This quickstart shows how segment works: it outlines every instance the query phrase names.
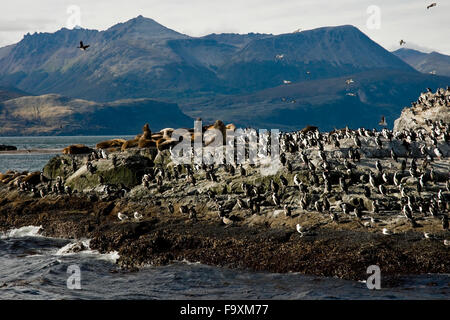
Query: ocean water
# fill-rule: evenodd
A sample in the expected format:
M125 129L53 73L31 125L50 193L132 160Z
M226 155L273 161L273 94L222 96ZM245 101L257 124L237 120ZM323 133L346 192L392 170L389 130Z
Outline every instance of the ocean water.
M406 277L400 287L370 290L361 282L296 274L278 274L262 272L252 272L213 267L197 263L183 262L157 267L148 266L137 272L123 272L115 265L118 253L101 254L89 249L76 253L71 253L70 248L74 245L74 241L41 237L38 235L39 227L26 227L0 235L0 299L184 299L188 300L217 299L439 299L450 299L450 275L427 275ZM79 289L71 287L73 274L69 272L74 265L79 269ZM88 246L89 240L83 240Z
M292 273L280 274L234 270L203 265L193 262L182 262L164 266L153 267L149 266L137 272L122 272L115 263L118 257L116 253L100 254L88 248L88 239L84 240L87 249L77 253L71 253L70 248L75 244L71 240L47 238L38 235L41 228L31 226L14 230L0 235L0 300L7 299L446 299L450 299L450 275L426 275L405 277L398 287L384 288L381 280L382 290L369 290L364 282L309 276ZM16 145L20 150L32 149L59 150L70 144L79 143L94 146L97 142L118 137L22 137L18 138L0 138L0 144ZM36 152L17 155L0 154L0 172L9 169L39 171L51 157L58 152L48 154ZM80 289L68 288L67 281L73 275L66 271L74 266L80 270Z
M4 172L8 170L29 171L40 171L51 158L58 154L61 154L62 149L72 144L84 144L88 146L93 147L99 142L115 138L131 139L133 136L57 136L53 137L39 136L33 137L0 137L0 145L9 145L16 146L21 153L11 152L0 152L0 172Z

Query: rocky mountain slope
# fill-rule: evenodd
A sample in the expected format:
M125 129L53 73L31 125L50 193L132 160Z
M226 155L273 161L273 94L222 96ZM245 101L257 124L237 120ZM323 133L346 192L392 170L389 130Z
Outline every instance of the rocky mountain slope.
M420 72L427 73L434 73L438 75L450 76L450 56L441 54L437 52L425 53L416 50L410 49L402 48L392 52L397 56Z
M92 101L109 102L121 99L149 98L179 105L182 112L194 118L199 116L210 121L221 118L244 127L253 126L291 130L309 124L315 124L326 130L346 126L375 126L381 115L385 115L390 126L405 105L409 105L425 88L444 87L450 83L450 78L423 74L377 44L355 27L346 25L278 35L266 34L213 34L202 37L191 37L165 27L153 20L140 16L103 31L80 29L62 29L54 33L28 34L17 44L0 49L0 85L4 83L35 94L56 94L71 98ZM76 48L80 40L91 46L84 52ZM165 113L167 123L179 123L170 119L170 113ZM3 122L5 127L16 126L12 117L10 125ZM355 82L347 85L345 81L351 77ZM121 114L110 115L120 121ZM113 132L97 131L107 135ZM28 126L33 126L37 122L31 121ZM77 119L83 120L81 113Z
M16 88L8 87L0 87L0 102L24 96L31 95L29 94Z
M164 27L153 20L140 16L127 22L118 24L104 31L78 29L72 30L62 29L54 33L40 33L26 36L14 46L0 49L0 73L3 81L8 81L20 88L37 94L56 93L75 98L103 101L137 97L170 98L207 92L245 92L277 86L285 79L295 81L333 77L372 69L387 68L411 71L411 67L378 45L356 28L351 26L327 27L297 33L277 35L211 35L199 38L190 37ZM76 48L80 40L92 46L84 53Z
M313 80L274 87L248 94L234 95L222 95L202 102L196 101L184 105L184 111L192 117L201 117L206 120L212 121L216 117L243 127L250 126L268 128L277 128L289 131L308 125L318 126L322 130L331 130L348 126L353 129L362 126L369 128L377 128L381 116L385 116L388 127L392 128L394 121L400 114L402 109L416 99L418 95L428 87L435 89L445 87L450 83L450 78L396 70L373 70L347 76L320 80ZM345 81L350 80L354 81L349 84Z

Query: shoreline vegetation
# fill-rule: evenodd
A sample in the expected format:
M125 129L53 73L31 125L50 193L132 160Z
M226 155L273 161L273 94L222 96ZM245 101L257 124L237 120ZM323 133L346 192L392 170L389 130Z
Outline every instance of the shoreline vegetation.
M42 171L33 173L13 172L0 173L0 231L31 225L42 225L42 235L72 239L89 238L91 248L103 253L117 251L120 256L118 264L126 270L136 270L145 265L163 265L175 261L194 261L209 265L278 273L293 272L354 280L368 279L367 268L372 265L379 265L383 279L393 279L398 276L431 273L450 274L450 234L448 230L450 153L448 114L450 90L439 89L436 93L427 92L410 108L405 110L394 131L386 130L344 129L321 133L314 127L280 135L281 165L275 172L263 174L265 165L177 165L172 160L170 149L179 143L171 138L172 128L153 133L146 124L141 134L130 140L115 139L99 143L95 149L78 145L71 146L49 161ZM214 128L222 132L236 127L217 121L214 125L203 127L203 133ZM414 130L407 128L412 116L415 122ZM432 113L434 107L442 111Z

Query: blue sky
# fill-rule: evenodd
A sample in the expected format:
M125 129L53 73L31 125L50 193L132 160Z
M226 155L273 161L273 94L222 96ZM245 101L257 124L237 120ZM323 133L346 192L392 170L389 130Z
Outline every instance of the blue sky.
M123 22L139 15L151 18L172 29L193 36L200 36L210 33L232 32L239 33L257 32L278 34L291 32L299 28L305 30L325 26L349 24L354 25L388 50L397 49L400 38L406 41L406 47L417 48L427 52L433 50L450 55L450 18L450 0L333 0L219 0L94 0L16 0L2 3L0 13L0 47L20 41L24 34L38 32L53 32L67 25L70 14L67 13L68 6L74 5L80 8L81 27L103 30L119 22ZM366 12L371 5L379 8L380 25L379 29L369 28L366 21L373 15ZM437 6L428 10L426 8L431 2L437 2Z

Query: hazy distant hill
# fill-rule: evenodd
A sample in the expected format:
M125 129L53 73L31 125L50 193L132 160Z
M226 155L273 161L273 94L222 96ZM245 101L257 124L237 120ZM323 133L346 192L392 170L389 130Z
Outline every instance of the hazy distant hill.
M309 125L319 126L323 130L330 130L347 126L354 128L361 126L369 128L376 128L382 115L386 117L389 127L393 127L393 122L399 115L404 107L410 105L425 88L429 87L434 90L450 83L450 78L441 76L425 75L415 72L406 72L398 70L373 70L342 77L308 81L287 85L283 85L249 94L232 96L220 96L213 99L195 103L186 107L185 112L193 117L201 117L205 120L212 120L218 118L233 122L240 126L246 126L263 127L269 129L276 128L286 130L294 130ZM355 82L348 85L346 79L351 79Z
M408 71L411 67L371 40L356 28L351 26L329 27L296 33L277 35L252 34L242 35L231 34L213 35L197 38L187 36L167 28L150 19L141 16L102 31L79 29L72 30L62 29L54 33L41 33L25 36L23 40L14 46L0 49L0 78L23 90L37 94L56 93L71 97L100 101L111 101L116 99L146 97L171 99L208 94L249 92L277 86L285 80L296 81L334 77L373 69L390 68ZM76 48L80 40L92 46L84 53ZM283 59L277 59L275 55L283 55Z
M139 133L144 123L148 122L152 130L158 130L165 127L192 127L194 121L181 112L176 104L170 104L148 99L135 99L123 100L107 103L100 103L78 99L73 99L54 94L38 96L26 96L6 101L0 102L0 135L74 135L129 134L133 135Z
M441 54L436 52L426 53L411 49L402 48L392 52L397 56L410 65L416 69L421 72L428 73L435 71L437 75L450 76L450 56Z
M23 96L30 95L30 94L16 88L8 87L4 87L0 86L0 102L16 98Z

